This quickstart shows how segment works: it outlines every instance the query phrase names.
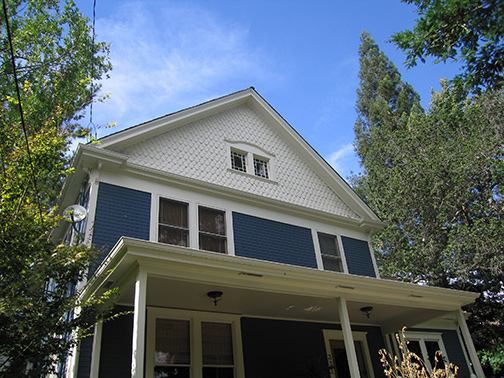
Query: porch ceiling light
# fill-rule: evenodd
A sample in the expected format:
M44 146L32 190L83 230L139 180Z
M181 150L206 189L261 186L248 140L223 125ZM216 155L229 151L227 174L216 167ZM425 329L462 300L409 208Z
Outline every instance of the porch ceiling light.
M362 307L360 310L363 314L367 316L368 319L370 316L370 314L373 309L373 307L371 306L364 306L366 307Z
M210 299L214 301L215 306L217 306L217 302L219 302L222 298L223 293L220 291L211 291L207 293L207 295Z

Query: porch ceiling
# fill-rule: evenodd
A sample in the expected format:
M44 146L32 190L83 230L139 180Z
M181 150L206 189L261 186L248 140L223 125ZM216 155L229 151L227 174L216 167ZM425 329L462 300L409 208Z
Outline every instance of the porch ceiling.
M476 298L473 293L407 284L399 282L317 270L243 258L132 239L122 238L99 268L84 292L88 295L111 285L121 287L120 304L134 305L134 282L137 272L141 270L147 273L147 306L186 309L237 314L245 316L328 322L340 322L336 301L338 297L346 298L351 324L379 325L385 333L395 331L404 326L410 326L457 311L461 306L472 302ZM208 291L218 290L223 292L222 300L216 306L207 296ZM374 307L368 319L360 309L366 306Z
M198 311L226 313L252 317L260 317L323 322L341 322L337 307L336 298L289 294L272 291L240 288L223 285L177 280L159 277L148 277L147 286L147 306L187 309ZM346 296L351 324L374 325L382 327L386 332L398 330L404 326L411 326L447 314L447 311L387 304L376 302L371 299L365 301L361 300L354 300ZM132 284L122 290L120 304L132 306L134 302L134 288ZM216 290L223 292L222 300L215 306L213 301L207 296L207 292ZM369 319L360 309L366 306L373 306Z

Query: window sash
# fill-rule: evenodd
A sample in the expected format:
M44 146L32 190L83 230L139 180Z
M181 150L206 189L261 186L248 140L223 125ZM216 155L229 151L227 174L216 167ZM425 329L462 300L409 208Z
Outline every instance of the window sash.
M156 321L156 338L155 361L156 365L160 364L165 365L190 365L191 361L190 350L190 324L188 320L157 318Z
M227 252L226 221L225 223L225 212L220 210L212 209L200 206L198 211L199 219L199 248L203 250L225 253Z
M231 151L231 163L232 169L237 170L243 172L247 172L246 155L235 151Z
M233 366L234 364L231 324L227 323L201 322L201 329L202 343L203 365L206 366L217 366L222 365Z
M254 157L254 174L259 177L268 178L269 178L268 167L268 161L264 160Z
M203 378L236 378L236 367L233 322L225 320L217 320L188 318L184 317L180 319L167 314L161 316L161 310L159 314L153 314L151 331L155 331L152 348L146 348L154 353L153 364L148 375L156 378L173 377L189 378L195 374L194 369L198 370Z
M324 270L328 270L332 271L343 272L343 264L338 244L337 236L323 233L318 233L319 244L323 262Z
M188 204L186 203L160 198L159 205L158 241L163 243L184 246L189 246L188 212Z

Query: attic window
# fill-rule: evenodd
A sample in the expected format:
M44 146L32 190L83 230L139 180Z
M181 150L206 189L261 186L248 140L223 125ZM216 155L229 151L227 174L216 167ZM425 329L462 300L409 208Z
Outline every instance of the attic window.
M247 168L246 159L246 154L243 154L232 150L231 153L231 161L232 169L237 170L242 172L246 172L246 166Z
M260 159L254 156L254 174L257 176L265 178L269 178L268 167L268 161Z
M227 141L229 147L228 152L228 169L235 172L240 172L257 178L266 179L271 182L275 182L275 155L256 145L245 142Z

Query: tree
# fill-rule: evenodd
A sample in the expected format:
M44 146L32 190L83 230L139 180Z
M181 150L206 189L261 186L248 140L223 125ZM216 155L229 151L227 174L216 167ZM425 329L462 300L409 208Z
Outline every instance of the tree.
M365 192L375 189L366 184L368 178L373 180L374 184L378 186L380 181L386 181L387 169L367 169L374 165L384 168L393 163L391 153L394 143L393 138L397 130L403 129L411 112L423 112L420 103L420 97L413 89L410 84L403 82L400 74L395 66L379 48L368 32L364 31L361 37L361 43L359 49L360 70L359 74L361 85L357 92L358 97L356 107L358 117L354 127L356 151L366 171L366 176L352 178L353 182L360 181L360 185L353 185L358 190L366 190L360 194L365 198L369 194ZM372 200L378 200L379 196L372 196Z
M368 54L376 55L376 49L362 49L367 43L363 40L360 53L368 52L361 59L361 88L357 104L359 117L356 123L356 148L362 162L364 174L359 178L361 185L358 189L368 203L387 224L386 228L375 236L373 240L382 277L437 286L479 292L481 297L468 309L473 313L468 321L477 349L491 361L495 373L504 366L496 364L499 348L504 341L504 306L502 293L504 289L504 201L502 185L504 181L504 100L502 92L488 92L468 99L460 85L442 82L443 91L433 94L428 113L421 112L413 102L410 113L402 112L400 117L390 118L390 114L397 114L397 105L393 103L377 119L373 110L385 102L377 95L367 96L363 88L368 88L370 78L380 77L373 73L377 64L368 65Z
M417 5L419 17L413 29L399 32L393 35L391 40L407 54L406 67L414 67L419 59L423 63L427 57L434 57L436 62L445 62L449 60L461 60L463 72L455 78L463 82L467 89L489 88L498 89L503 88L504 81L504 2L497 0L402 0L403 2Z
M103 43L94 43L91 27L72 1L68 1L64 4L58 0L4 0L0 20L0 52L1 56L0 95L0 263L0 377L39 377L55 372L58 363L64 363L71 348L76 343L75 332L82 332L104 316L111 293L82 302L74 288L86 275L87 265L96 257L91 249L81 245L56 245L51 242L51 232L61 220L52 207L66 172L71 138L86 131L76 123L84 108L96 98L99 87L92 84L110 69L107 46Z

